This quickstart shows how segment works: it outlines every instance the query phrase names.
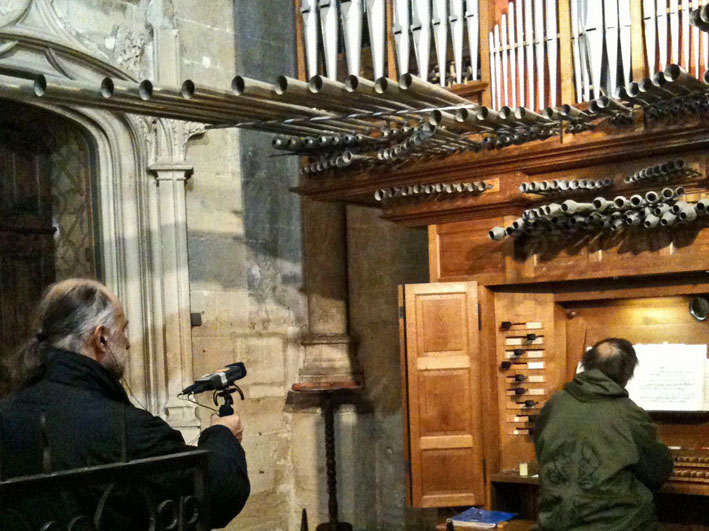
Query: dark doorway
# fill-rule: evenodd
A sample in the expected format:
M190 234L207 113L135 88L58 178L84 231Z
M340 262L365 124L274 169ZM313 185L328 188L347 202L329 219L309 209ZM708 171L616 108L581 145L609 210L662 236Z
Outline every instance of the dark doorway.
M92 178L91 147L79 127L54 114L28 105L0 100L0 356L4 359L28 338L31 312L45 288L54 281L71 276L97 277L92 210Z

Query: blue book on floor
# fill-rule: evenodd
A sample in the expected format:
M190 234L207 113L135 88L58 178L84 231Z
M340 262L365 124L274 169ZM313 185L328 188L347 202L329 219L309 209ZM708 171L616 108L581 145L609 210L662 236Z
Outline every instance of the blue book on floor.
M457 527L495 528L500 523L513 519L518 515L511 513L496 511L489 511L482 509L472 507L448 520L450 520Z

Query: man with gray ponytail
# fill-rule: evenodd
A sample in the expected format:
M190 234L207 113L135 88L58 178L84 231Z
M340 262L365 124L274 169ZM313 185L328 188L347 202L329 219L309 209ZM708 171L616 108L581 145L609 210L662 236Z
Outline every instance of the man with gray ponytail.
M34 334L12 359L4 373L11 392L0 404L0 450L3 478L40 474L47 471L68 470L120 461L124 454L130 460L182 452L190 450L181 435L161 419L133 406L120 382L130 351L127 320L121 302L100 282L73 278L50 286L37 308L32 329ZM211 527L224 527L243 508L250 491L244 451L240 443L243 429L239 415L214 417L211 426L202 432L197 447L209 451L208 490ZM148 529L147 516L136 511L114 509L106 529ZM189 475L165 477L153 487L168 496L178 494L189 484ZM48 515L55 517L67 511L66 497L56 498L33 510L39 522ZM79 506L96 504L95 493L73 493ZM0 523L3 510L0 505Z

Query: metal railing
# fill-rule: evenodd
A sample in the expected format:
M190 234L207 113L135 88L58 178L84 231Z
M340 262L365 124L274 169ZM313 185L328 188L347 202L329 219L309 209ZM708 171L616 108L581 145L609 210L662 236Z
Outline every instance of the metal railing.
M183 453L16 478L0 481L0 529L18 531L75 531L116 529L116 523L111 521L113 498L120 493L130 493L130 516L143 515L144 526L133 531L150 530L205 531L209 529L209 504L206 496L207 466L207 452L202 449ZM177 474L189 473L191 477L190 491L166 497L151 486L151 479ZM65 504L60 511L53 511L50 507L59 506L58 500L72 500L75 497L79 502ZM52 500L51 504L45 504L45 500Z

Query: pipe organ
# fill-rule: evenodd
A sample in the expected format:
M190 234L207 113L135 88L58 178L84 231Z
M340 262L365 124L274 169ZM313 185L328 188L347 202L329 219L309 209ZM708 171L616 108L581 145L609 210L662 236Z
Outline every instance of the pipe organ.
M342 78L344 74L338 70L339 35L343 35L347 75L362 76L361 62L364 53L371 59L371 76L373 81L386 75L387 41L393 42L397 77L410 72L425 80L435 80L441 85L479 79L479 51L480 19L479 0L303 0L299 6L302 19L302 36L305 50L307 79L319 74L334 80ZM321 69L319 57L325 58Z
M636 12L643 16L633 18L632 0L569 0L569 21L558 20L558 2L545 0L517 0L509 3L488 36L492 107L497 110L505 106L514 108L518 106L541 110L557 106L560 89L559 75L573 79L573 98L564 103L588 102L601 96L618 97L618 89L643 78L638 78L646 64L650 74L663 71L671 64L677 65L700 80L709 60L709 35L690 24L690 14L701 6L699 0L644 0L636 5ZM570 63L559 60L559 22L570 30ZM643 48L633 53L633 43ZM633 39L633 32L642 37Z
M709 299L709 208L707 115L709 100L709 8L703 0L500 0L477 3L475 33L466 25L462 39L476 39L477 54L459 50L460 28L435 25L445 13L451 20L461 17L456 3L394 1L387 78L376 83L391 89L400 73L409 72L392 96L416 81L416 96L448 107L418 108L420 122L400 124L389 122L360 166L304 175L297 193L315 199L380 207L383 217L404 227L428 227L430 283L401 286L399 296L403 404L408 503L415 507L479 506L516 512L532 521L538 479L523 473L535 459L533 441L536 417L547 399L573 377L583 350L604 337L625 337L635 344L709 344L709 329L687 310L694 299ZM656 497L661 522L708 526L709 487L704 472L709 455L709 385L703 410L651 413L661 441L671 447L676 470ZM448 59L447 99L441 91L443 57ZM445 37L451 47L445 56L439 46ZM453 138L476 143L464 147ZM466 2L466 22L473 20Z

